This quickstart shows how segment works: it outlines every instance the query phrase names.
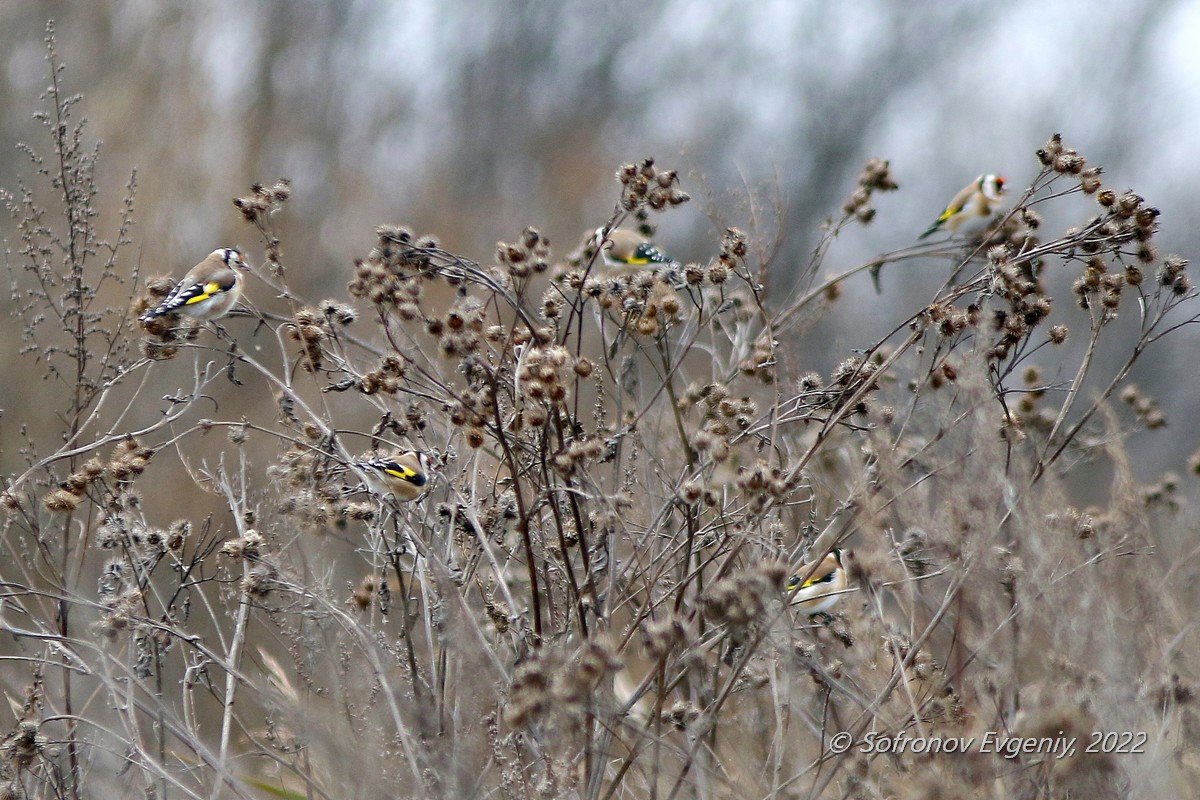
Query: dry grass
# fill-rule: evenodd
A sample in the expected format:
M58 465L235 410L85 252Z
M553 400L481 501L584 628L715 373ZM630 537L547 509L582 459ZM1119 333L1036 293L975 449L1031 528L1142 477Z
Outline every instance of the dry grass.
M133 322L149 291L130 268L133 181L114 235L97 230L95 161L56 72L43 117L53 156L30 154L35 182L5 199L12 214L10 267L28 360L59 388L50 436L41 421L8 418L1 617L10 715L0 755L0 797L994 798L1184 796L1197 791L1196 644L1184 588L1196 569L1192 551L1167 560L1157 550L1181 526L1175 478L1138 486L1123 442L1164 422L1155 404L1128 383L1131 368L1195 315L1186 261L1154 250L1158 213L1131 192L1116 192L1055 136L1037 155L1045 167L986 242L920 244L831 276L824 261L832 241L873 220L872 195L897 189L885 162L872 160L789 298L766 297L771 243L730 228L707 263L685 265L677 287L647 272L614 278L587 248L559 257L533 228L498 246L494 264L476 264L398 226L380 226L375 249L347 269L348 298L304 300L288 277L309 267L275 233L292 189L282 181L234 201L267 253L245 291L250 300L287 299L204 329L139 331ZM945 263L948 280L926 306L900 312L894 333L847 355L828 377L803 369L795 343L821 315L856 314L839 299L842 282L916 259ZM404 505L364 493L352 461L364 451L398 447L426 450L439 467L424 498ZM649 161L620 167L620 196L608 225L651 229L652 216L688 201L675 174ZM853 588L830 614L808 618L789 608L783 586L796 568L836 547L845 549ZM1074 739L1082 752L1096 731L1137 754L984 752L984 742ZM1042 231L1036 209L1080 192L1096 200L1094 217L1053 238ZM1048 297L1040 277L1049 270L1079 274L1070 303ZM1101 503L1076 507L1077 481L1104 481ZM921 752L971 737L967 754ZM250 413L262 396L275 398L271 414ZM863 752L872 741L904 752ZM196 501L209 513L179 518ZM120 279L120 302L104 301Z

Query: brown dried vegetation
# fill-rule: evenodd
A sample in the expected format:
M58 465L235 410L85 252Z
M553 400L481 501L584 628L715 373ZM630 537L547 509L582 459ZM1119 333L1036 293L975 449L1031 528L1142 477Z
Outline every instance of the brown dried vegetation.
M287 297L288 308L231 316L216 327L137 329L131 320L160 287L129 271L134 180L114 236L103 239L91 209L96 151L87 149L56 69L43 116L55 158L30 157L38 178L63 192L55 221L27 186L10 197L16 299L29 358L61 387L61 438L49 448L29 440L4 485L4 679L14 712L0 746L0 796L463 797L1124 797L1137 785L1171 797L1197 789L1196 645L1176 586L1194 574L1194 558L1171 565L1155 554L1159 530L1178 521L1177 477L1139 487L1122 445L1125 436L1166 425L1156 403L1127 381L1134 364L1196 315L1187 261L1155 250L1159 213L1133 192L1114 190L1056 135L1036 154L1044 169L984 240L921 245L825 278L832 237L875 219L874 192L898 190L887 162L872 158L791 297L766 298L761 279L770 269L747 231L721 231L709 263L680 265L678 282L652 272L609 277L593 252L557 260L546 236L531 227L498 244L493 264L478 264L400 226L379 225L372 250L344 264L349 298L305 301L289 289L287 276L315 267L286 252L273 223L293 193L284 180L234 201L266 252L246 295ZM949 280L926 307L897 312L894 334L846 353L827 377L805 367L789 344L817 314L855 313L839 304L841 282L917 257L945 265ZM838 752L834 738L1075 737L1086 747L1093 731L1141 733L1139 755L954 754ZM353 463L361 452L423 449L437 466L424 500L404 505L364 493ZM649 160L620 167L611 226L639 227L688 200L675 173ZM793 569L838 547L845 551L852 589L830 613L801 618L782 590ZM1054 237L1036 207L1078 193L1096 200L1095 216ZM1080 509L1072 499L1073 478L1096 461L1111 475L1102 501ZM1043 286L1047 271L1078 273L1072 303L1056 303ZM134 310L100 308L98 289L122 275ZM271 419L244 417L236 398L275 397ZM191 386L161 399L140 387L162 374ZM176 500L201 496L209 514L179 519ZM1132 342L1100 335L1126 317L1137 320Z

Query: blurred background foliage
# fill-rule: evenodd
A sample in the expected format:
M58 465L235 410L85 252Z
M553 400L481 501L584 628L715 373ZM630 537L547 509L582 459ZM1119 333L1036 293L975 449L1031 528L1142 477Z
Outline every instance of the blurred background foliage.
M290 283L310 297L343 296L354 258L366 255L377 223L401 223L438 236L445 247L486 264L497 243L534 224L562 256L611 215L616 165L649 156L689 170L681 182L697 201L663 219L658 239L680 260L708 260L727 224L779 245L770 265L769 290L782 298L868 156L889 158L903 190L882 200L873 226L836 245L828 264L839 270L913 242L955 189L983 171L1005 173L1017 193L1039 168L1032 153L1055 130L1106 171L1109 183L1133 188L1163 209L1161 247L1186 255L1197 251L1197 229L1182 218L1199 167L1191 158L1200 135L1200 92L1192 51L1200 23L1200 8L1186 2L877 2L625 0L615 2L479 3L418 0L127 2L64 3L23 0L0 5L0 186L9 187L32 171L27 158L10 145L37 136L31 115L48 80L43 39L46 20L54 16L69 90L83 92L90 135L102 141L99 212L114 221L129 174L137 169L135 249L144 274L179 273L218 245L258 246L229 201L250 184L288 176L296 191L279 228L293 267ZM814 370L827 371L847 350L868 345L929 297L946 276L940 264L907 264L884 272L885 294L876 296L864 274L846 284L842 300L867 312L830 315L795 345ZM1198 378L1157 361L1142 366L1135 379L1161 402L1170 423L1189 418ZM1197 443L1188 435L1133 447L1148 474L1182 465ZM6 416L24 420L39 401L37 389L10 381L0 392ZM1066 203L1051 208L1047 233L1084 221L1086 200L1078 198L1079 218L1059 218ZM1071 276L1048 276L1052 296L1066 296ZM1195 343L1189 331L1167 346L1181 358Z

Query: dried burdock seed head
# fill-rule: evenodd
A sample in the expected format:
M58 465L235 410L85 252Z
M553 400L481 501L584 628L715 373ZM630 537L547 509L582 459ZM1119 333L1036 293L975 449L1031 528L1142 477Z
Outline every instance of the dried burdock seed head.
M1040 161L1046 166L1050 166L1054 159L1063 152L1062 138L1060 133L1054 133L1041 149L1037 150L1037 155Z
M40 727L38 723L32 720L24 720L19 722L14 732L10 733L5 742L5 754L10 763L19 770L26 770L34 761L39 759L47 744L47 738L40 733ZM20 796L25 796L23 792Z
M140 344L140 349L144 357L150 360L169 360L178 354L179 346L175 344L167 344L151 339L144 339Z
M319 326L324 320L324 316L322 312L315 308L311 307L303 307L296 312L295 319L298 326Z
M478 427L471 427L466 429L465 434L466 443L471 448L476 449L482 446L485 441L485 435L483 429Z
M697 481L690 480L683 483L679 491L679 495L680 499L689 504L695 504L701 500L703 492L703 485Z
M367 502L350 503L345 506L345 513L348 519L360 521L368 522L376 518L378 511L377 503Z
M257 561L247 570L241 582L241 588L244 593L252 597L265 597L277 586L278 572L274 566L266 562Z
M18 511L22 508L20 501L15 494L8 490L4 490L0 495L0 502L7 511Z
M801 394L820 390L824 384L824 379L817 372L810 372L801 376L798 382L798 388Z
M1016 414L1007 414L1002 417L999 430L999 435L1002 440L1016 444L1022 442L1026 437L1021 417Z
M1164 258L1160 273L1160 280L1163 285L1170 285L1183 275L1188 265L1188 261L1180 256L1175 254L1171 254Z
M242 537L225 542L220 552L224 555L234 558L258 559L261 555L264 542L262 535L250 528Z
M1114 215L1121 219L1128 219L1133 217L1140 208L1143 201L1142 197L1131 191L1129 191L1117 197L1113 210Z
M375 575L369 574L364 576L353 592L349 601L351 606L357 611L363 612L370 608L382 587Z
M563 676L573 676L584 683L589 692L594 689L597 683L605 677L621 669L623 665L612 643L606 638L602 636L591 639L581 647L574 664L570 666Z
M541 650L517 665L508 693L508 702L504 711L505 724L515 728L523 728L539 720L551 707L553 699L550 689L556 664L553 654Z
M849 384L863 366L862 359L856 356L845 359L838 364L831 375L830 383L833 385L844 386Z
M74 494L64 489L58 489L46 495L43 499L43 505L47 510L58 513L67 513L75 510L81 501L81 497Z
M1100 177L1102 170L1098 166L1082 170L1079 174L1079 178L1082 191L1086 194L1093 194L1101 188L1102 184Z
M98 456L94 456L82 465L80 472L88 481L94 481L103 475L104 471L104 465Z
M1081 173L1085 165L1085 159L1073 150L1069 150L1061 153L1052 160L1051 167L1057 172L1064 174L1070 174L1077 175Z
M701 608L704 614L714 621L728 625L732 630L743 630L758 623L766 612L767 598L775 594L769 582L757 570L727 577L718 581L700 599Z
M1194 702L1197 695L1197 688L1196 684L1183 678L1176 673L1172 673L1168 681L1161 686L1155 696L1155 706L1178 705L1189 705Z
M352 324L356 318L356 312L349 306L332 299L326 299L321 302L320 306L322 313L326 319L342 326L346 326Z
M648 656L653 659L661 659L682 648L686 642L686 631L682 622L672 615L659 620L652 620L645 623L642 630L642 642Z
M658 333L660 329L658 322L654 317L646 316L642 316L637 322L635 327L639 334L647 336L652 336Z
M858 179L859 184L872 190L889 191L897 190L899 186L892 177L890 171L890 161L875 157L870 157L866 163Z

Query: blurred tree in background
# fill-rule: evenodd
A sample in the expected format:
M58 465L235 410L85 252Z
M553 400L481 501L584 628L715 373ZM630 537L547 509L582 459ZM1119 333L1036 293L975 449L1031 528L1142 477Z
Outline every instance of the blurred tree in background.
M239 186L289 176L299 192L284 233L306 262L292 279L319 294L344 285L347 254L367 247L377 221L402 221L435 233L452 249L484 257L507 232L536 223L561 253L608 217L613 165L649 154L683 157L705 184L688 186L705 199L667 223L659 238L678 259L701 258L728 224L758 222L766 239L780 239L769 286L781 292L795 280L823 220L832 215L867 155L889 157L907 197L883 205L870 235L849 246L847 260L912 241L956 188L979 172L999 171L1019 186L1030 177L1027 155L1055 129L1106 165L1116 183L1150 172L1140 189L1165 206L1184 199L1191 163L1180 156L1198 132L1187 34L1200 28L1194 9L1178 2L1006 3L881 2L840 6L819 2L763 2L752 8L726 1L507 4L366 0L326 3L273 0L184 4L140 2L59 5L25 0L0 6L0 41L7 56L0 82L0 137L6 142L30 138L29 114L46 79L40 33L46 17L57 13L62 52L84 80L93 132L105 145L101 187L120 186L137 167L140 257L149 272L170 271L240 234L226 200ZM22 160L14 150L0 147L0 186L11 186ZM928 269L906 283L906 297L924 297L940 281ZM1197 244L1180 225L1168 246L1186 253ZM855 303L878 302L861 283L849 288ZM842 336L842 329L821 327L822 336Z

